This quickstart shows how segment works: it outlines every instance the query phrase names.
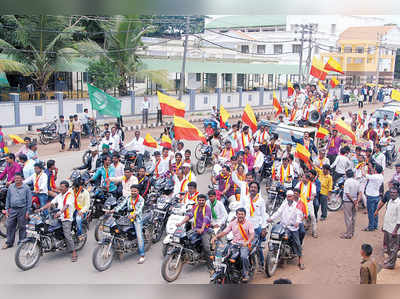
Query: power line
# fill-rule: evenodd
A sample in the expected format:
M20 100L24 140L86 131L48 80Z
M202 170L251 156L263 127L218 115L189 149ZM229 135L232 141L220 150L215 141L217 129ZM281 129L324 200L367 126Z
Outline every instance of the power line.
M225 36L230 38L239 40L248 41L256 43L277 43L275 44L283 43L287 43L292 42L297 40L295 39L290 40L276 41L270 41L258 40L254 40L237 37L232 36L224 33L215 31L208 29L206 30L209 31L213 33Z

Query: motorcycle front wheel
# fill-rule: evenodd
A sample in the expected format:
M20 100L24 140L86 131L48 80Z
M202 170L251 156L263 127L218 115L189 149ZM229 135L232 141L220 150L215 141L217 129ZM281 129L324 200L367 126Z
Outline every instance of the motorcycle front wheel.
M202 160L199 160L196 165L196 170L199 175L203 174L205 172L206 166L206 159Z
M110 268L113 261L114 255L114 251L113 247L108 244L102 244L95 248L95 249L92 256L92 261L94 268L100 272L104 271Z
M88 161L91 154L91 150L87 150L87 152L86 150L82 157L82 161L84 165L86 165Z
M202 156L202 153L203 143L198 143L195 148L195 156L197 160L200 160Z
M341 208L343 203L343 199L341 193L339 192L332 192L332 193L328 199L327 206L328 210L333 212L337 211Z
M7 233L6 218L6 216L2 213L0 213L0 236L4 237L5 238Z
M103 238L103 230L104 226L103 225L104 223L103 219L99 219L96 223L94 234L95 240L98 242L102 240Z
M267 277L272 277L276 270L278 265L278 260L276 260L276 253L275 255L273 251L268 251L265 262L265 272Z
M162 263L161 272L163 278L168 282L172 282L176 280L179 276L181 272L183 267L183 263L182 258L178 253L172 253L174 254L166 255ZM179 261L178 259L179 256Z
M39 137L40 141L43 145L47 145L50 144L50 139L43 134L40 134Z
M18 267L19 268L24 271L32 269L38 262L40 258L40 248L38 244L33 240L29 240L19 245L15 253L15 262Z

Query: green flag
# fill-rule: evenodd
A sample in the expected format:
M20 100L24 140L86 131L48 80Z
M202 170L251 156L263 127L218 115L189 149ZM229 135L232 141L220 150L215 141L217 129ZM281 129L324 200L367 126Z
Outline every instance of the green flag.
M121 101L109 95L103 91L92 85L88 84L88 88L89 96L91 104L93 110L97 110L100 114L105 115L110 115L116 117L120 117Z

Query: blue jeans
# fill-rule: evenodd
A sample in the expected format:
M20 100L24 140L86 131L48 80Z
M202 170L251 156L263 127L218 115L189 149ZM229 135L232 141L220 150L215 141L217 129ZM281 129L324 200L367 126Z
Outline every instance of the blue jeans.
M77 236L80 236L82 233L82 223L83 219L87 218L86 217L86 212L85 214L84 212L82 216L79 215L77 210L75 210L74 215L76 223L77 232Z
M143 257L144 257L145 254L144 249L144 240L142 228L142 220L140 219L136 219L134 222L135 230L138 243L138 251L140 256Z
M43 193L32 193L33 196L37 196L39 200L40 206L41 207L43 207L46 203L47 205L48 199L48 195ZM47 216L48 212L46 209L44 212L45 216L46 214Z
M368 227L369 230L376 230L378 227L378 216L374 217L374 214L377 208L380 197L378 196L368 196L367 194L367 204L368 218L369 222Z
M240 256L242 264L242 273L244 277L248 277L249 269L250 271L249 253L249 248L246 246L241 246L240 249Z
M255 234L255 240L259 239L259 244L256 252L259 258L259 262L262 267L264 264L264 257L261 245L261 241L265 241L265 238L262 238L261 235L262 228L260 227L259 227L254 230Z

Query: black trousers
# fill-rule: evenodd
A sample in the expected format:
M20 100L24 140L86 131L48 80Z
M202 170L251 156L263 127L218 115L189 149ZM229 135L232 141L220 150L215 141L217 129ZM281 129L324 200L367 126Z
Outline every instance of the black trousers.
M6 240L7 245L12 246L14 245L15 239L16 230L18 229L19 231L19 242L21 242L26 236L26 220L25 216L27 211L26 208L10 208L9 210L9 214L7 220L7 242Z
M148 109L143 109L142 119L142 123L144 124L148 124Z

